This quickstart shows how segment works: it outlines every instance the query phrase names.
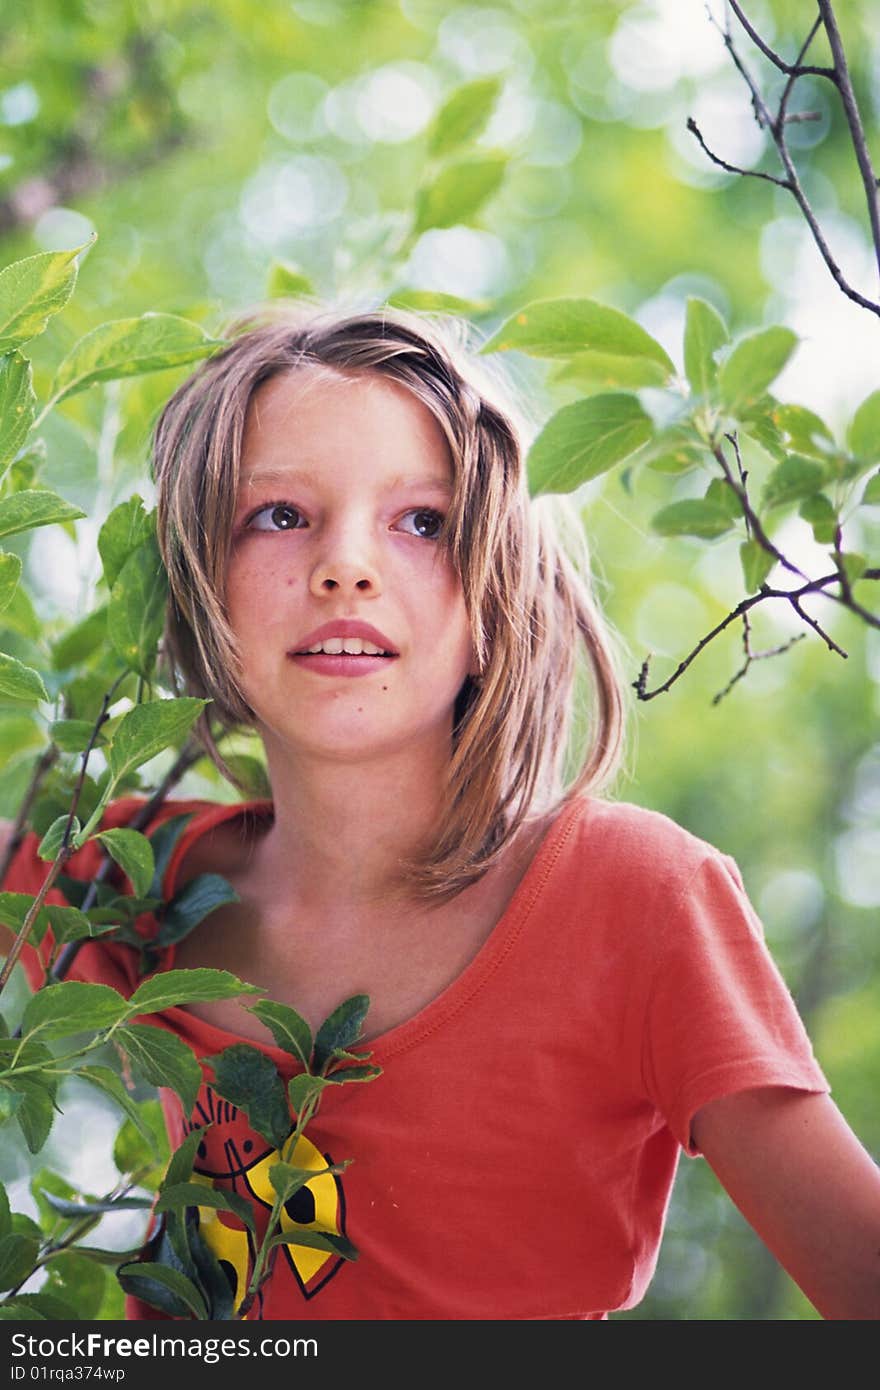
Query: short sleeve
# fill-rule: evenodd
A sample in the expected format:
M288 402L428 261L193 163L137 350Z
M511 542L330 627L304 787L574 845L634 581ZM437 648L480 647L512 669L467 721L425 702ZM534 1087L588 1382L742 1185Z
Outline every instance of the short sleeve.
M711 1100L754 1087L778 1085L821 1093L830 1090L789 990L766 945L762 925L745 892L738 867L732 858L713 850L701 862L683 891L671 904L657 942L653 976L648 990L642 1049L643 1080L649 1095L689 1157L701 1152L692 1142L690 1128L694 1113Z

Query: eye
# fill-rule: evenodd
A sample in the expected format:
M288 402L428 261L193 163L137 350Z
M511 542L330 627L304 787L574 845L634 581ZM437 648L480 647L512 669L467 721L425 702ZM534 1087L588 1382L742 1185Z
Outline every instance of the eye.
M421 508L408 512L401 520L401 524L411 518L414 529L407 533L431 540L438 539L445 519L442 514L432 509Z
M298 509L286 503L270 503L253 514L247 523L247 529L262 531L272 531L292 529L299 529L298 522L302 520L302 515Z

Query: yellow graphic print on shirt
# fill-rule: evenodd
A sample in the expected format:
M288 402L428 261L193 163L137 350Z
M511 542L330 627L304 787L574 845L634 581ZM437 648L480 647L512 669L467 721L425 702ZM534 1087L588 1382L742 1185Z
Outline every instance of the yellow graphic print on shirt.
M303 1134L286 1160L293 1166L317 1173L282 1208L280 1223L282 1233L292 1238L280 1247L270 1282L295 1282L301 1296L311 1300L346 1261L333 1252L296 1244L296 1233L313 1231L344 1235L344 1193L339 1176L323 1171L333 1163ZM259 1232L266 1228L259 1211L267 1216L277 1196L269 1178L270 1169L282 1159L279 1149L266 1149L252 1157L255 1136L245 1125L245 1117L233 1105L214 1099L209 1127L194 1166L193 1181L230 1188L254 1204ZM230 1213L211 1207L198 1206L200 1233L226 1272L237 1306L244 1296L254 1259L253 1238ZM259 1320L264 1299L260 1296L249 1316Z

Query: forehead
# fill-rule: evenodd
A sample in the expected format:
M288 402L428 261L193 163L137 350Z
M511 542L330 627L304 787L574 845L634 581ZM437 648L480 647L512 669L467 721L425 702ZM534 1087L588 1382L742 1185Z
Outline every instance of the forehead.
M277 467L280 463L322 465L343 457L390 468L407 458L410 472L418 472L419 463L452 478L452 459L444 428L428 406L404 385L374 371L343 372L319 365L279 374L257 388L251 398L246 415L241 462L242 478L250 477L268 466Z

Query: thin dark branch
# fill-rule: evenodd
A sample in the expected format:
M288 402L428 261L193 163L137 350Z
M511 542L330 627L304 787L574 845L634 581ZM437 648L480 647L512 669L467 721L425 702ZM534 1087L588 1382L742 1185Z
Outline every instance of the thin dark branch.
M711 451L721 466L727 483L738 499L751 534L764 550L797 577L806 580L807 576L776 547L767 535L760 520L751 504L746 487L735 479L722 449L719 444Z
M758 48L779 70L796 78L802 75L820 75L835 81L835 69L819 66L803 66L801 60L818 26L819 21L817 21L808 41L802 48L794 64L789 64L765 42L745 15L736 0L726 0L743 28Z
M818 0L819 9L825 28L835 65L837 84L850 132L852 142L865 190L876 260L880 271L880 211L877 194L877 180L873 170L863 126L850 76L846 57L833 8L828 0Z
M785 180L766 172L746 169L729 163L718 156L708 147L702 134L694 118L689 117L687 121L687 128L697 139L701 147L710 160L727 172L745 177L752 177L770 182L789 191L793 191L790 184Z
M138 830L149 824L171 789L204 754L204 749L192 739L184 747L152 795L138 811L129 823L127 828ZM60 953L51 973L52 983L66 978L79 950L92 938L83 938L67 944ZM94 877L81 907L81 911L86 912L93 906L97 898L97 885L106 880L114 868L114 861L106 854L103 861Z
M55 743L50 743L43 751L38 760L23 800L15 819L5 852L0 860L0 883L4 882L10 866L25 837L30 812L48 773L58 760L59 751Z
M791 73L781 96L777 118L777 123L780 128L786 121L795 119L795 117L787 115L787 105L796 82L801 73L797 71ZM795 67L799 67L802 59L812 42L821 25L821 17L818 15L800 49Z
M806 594L821 592L830 584L840 580L837 570L816 580L809 581L796 590L775 589L763 583L757 593L744 599L712 629L704 635L666 681L651 691L647 690L650 656L643 662L638 677L632 684L640 700L647 701L666 691L678 680L707 645L730 625L758 604L772 598L783 599L791 603L798 613L822 638L830 648L846 660L848 655L821 627L800 608L799 602Z
M722 30L710 10L709 19L720 32L731 59L748 87L758 125L770 132L787 177L784 181L756 171L737 170L730 165L729 172L759 176L788 189L796 201L809 228L815 243L833 279L845 296L880 317L880 304L865 297L848 283L833 255L818 220L804 191L785 139L786 122L772 117L764 101L757 84L735 48L730 30ZM850 110L856 127L851 124L855 144L856 131L861 142L862 160L868 159L863 130L853 96ZM875 197L873 198L872 227L878 215ZM841 87L836 68L833 73L837 86ZM742 23L743 17L738 6L734 10ZM754 37L750 25L744 25L750 37ZM722 163L707 150L707 154L717 163ZM880 241L877 241L878 255L880 257ZM820 0L820 7L826 4L826 0ZM822 75L831 75L826 69Z

